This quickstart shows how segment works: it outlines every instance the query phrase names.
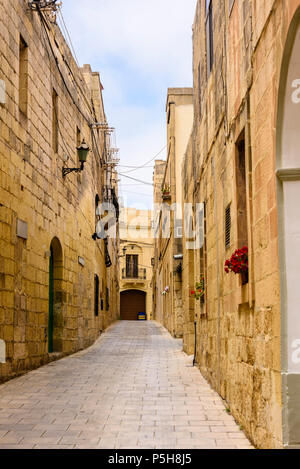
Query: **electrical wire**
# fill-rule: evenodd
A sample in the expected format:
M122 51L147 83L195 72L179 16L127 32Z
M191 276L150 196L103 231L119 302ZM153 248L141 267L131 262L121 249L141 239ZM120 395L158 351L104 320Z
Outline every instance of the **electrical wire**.
M91 129L91 135L95 145L94 148L95 148L99 158L101 166L103 162L99 150L95 134L92 125L91 121L87 118L73 98L72 94L67 85L64 78L62 73L58 65L58 60L54 52L45 24L46 20L40 10L38 10L41 19L45 34L47 39L53 56L55 60L56 66L59 72L64 84L67 91L70 96L73 103L77 109L86 121ZM78 84L70 67L68 63L66 62L69 70L73 77L74 82L77 87L80 91L87 105L89 112L94 115L96 121L95 108L92 109L80 86ZM47 47L46 49L50 60L50 55Z
M58 64L58 60L54 52L45 24L46 21L38 7L39 16L40 15L45 32L50 46L51 51L53 56L58 70L65 86L73 102L77 109L84 118L88 123L92 130L92 138L94 138L95 145L100 161L103 161L98 151L98 147L94 133L94 130L90 121L85 115L76 102L73 97L71 92L68 87L66 83L63 75ZM126 176L124 175L146 167L150 163L153 161L166 149L167 145L165 145L156 155L144 164L128 171L122 174L125 178ZM80 87L76 81L73 72L68 65L69 70L73 77L75 83L83 96L86 103L91 114L95 113L95 109L91 110L90 104L87 100L85 96ZM63 17L62 13L59 7L59 11L68 36L71 43L71 47L75 56L76 61L77 59L76 54L69 34L65 23ZM145 184L154 186L152 184L142 182Z
M66 153L68 157L68 159L72 159L70 155L69 150L61 132L60 125L59 127L59 122L56 108L54 106L54 111L56 124L58 132L59 132L61 139L65 148ZM45 39L45 34L44 37L44 45L50 62L50 55Z
M128 193L138 195L150 197L153 197L153 195L144 193L130 191L121 189L121 193L125 192Z
M79 112L91 128L92 122L86 116L81 109L74 99L72 94L66 82L63 74L58 64L58 60L53 49L52 45L47 29L47 24L45 19L40 9L37 7L40 18L49 44L50 48L52 54L57 68L62 80L65 87L73 103Z
M81 88L78 84L72 70L69 65L65 60L65 62L73 78L74 82L81 93L84 100L90 113L94 115L95 120L96 122L97 118L94 106L93 100L92 99L91 104L86 97L85 93L83 92ZM59 12L61 19L61 23L64 27L66 34L69 39L70 45L70 49L71 49L73 53L78 67L80 68L78 59L76 55L75 49L73 45L72 40L66 25L61 8L60 6L59 8ZM94 140L95 146L102 167L103 160L99 152L97 143L96 138L93 127L91 127L92 131L92 139Z
M118 165L119 167L126 168L133 168L140 169L135 166L119 165ZM144 166L144 168L153 168L153 165L149 166ZM127 173L126 171L125 173Z
M72 51L74 55L74 57L78 67L79 67L79 63L74 46L73 45L72 40L65 22L62 12L61 6L58 6L58 16L60 20L62 26L62 30L64 27L66 34L66 40L69 40L70 48Z
M54 109L55 115L55 119L57 124L57 128L60 135L66 151L68 157L70 158L70 155L64 139L60 129L58 118L55 107ZM89 219L88 219L83 211L78 204L78 206L77 207L90 227L93 232L94 228L91 223ZM50 62L50 54L47 46L45 41L45 37L44 36L44 41L45 49L46 49L49 60ZM46 33L48 41L50 45L52 51L53 51L47 32L44 26L44 30ZM97 242L96 245L102 256L103 254L102 250L98 243ZM43 17L42 13L38 9L43 25ZM96 139L92 129L90 126L92 133L92 138ZM96 148L99 156L100 156L98 150L97 141L96 143ZM55 58L56 63L58 66L56 56ZM66 87L68 91L69 91L66 85L64 80L63 80ZM101 161L101 156L100 158L100 163ZM76 107L78 108L75 102ZM73 98L72 101L74 102Z
M153 183L146 182L129 176L127 176L123 173L116 173L120 176L136 181L142 184L152 186L153 188Z
M155 156L145 163L144 164L140 166L136 166L135 169L130 170L125 172L124 174L126 174L130 173L139 169L145 168L146 166L147 165L156 159L167 147L167 145L165 145Z

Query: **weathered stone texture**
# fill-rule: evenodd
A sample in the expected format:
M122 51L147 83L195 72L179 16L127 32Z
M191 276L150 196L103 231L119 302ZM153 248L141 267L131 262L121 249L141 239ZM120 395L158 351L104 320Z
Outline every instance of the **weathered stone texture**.
M191 130L193 118L193 90L189 88L169 88L168 92L166 109L167 117L167 162L161 166L157 160L154 173L154 201L157 206L155 212L158 237L155 241L155 259L153 284L154 296L154 318L161 322L174 337L181 338L184 332L183 328L182 291L182 258L177 259L173 257L182 255L182 236L180 230L182 223L181 205L182 199L181 168L182 161ZM164 233L164 227L170 225L170 234ZM162 292L167 288L167 293L163 295ZM168 195L162 191L168 189ZM177 210L174 209L177 203Z
M120 214L120 251L123 255L123 249L126 248L126 252L120 263L120 308L122 317L122 292L133 290L146 293L145 304L147 320L152 320L153 316L152 309L153 305L152 284L152 261L154 254L154 243L152 229L152 222L153 212L149 210L139 210L132 208L122 208ZM128 275L126 267L126 255L137 255L137 276L133 276L131 271Z
M278 228L276 192L276 127L279 80L285 39L293 16L300 3L296 0L291 2L250 0L233 2L233 9L229 11L229 2L224 0L213 1L213 19L214 63L210 74L206 64L205 1L198 1L193 31L194 65L194 127L182 168L183 203L205 203L206 212L205 267L206 289L205 302L202 306L190 298L189 292L199 278L200 252L186 250L184 240L183 278L184 350L193 354L193 321L197 320L197 361L203 374L226 401L232 413L258 448L276 448L282 446L282 422L280 338L281 333L279 268L278 259ZM224 273L224 263L236 249L242 247L239 205L241 187L237 182L237 146L242 136L245 142L246 231L242 233L249 250L249 283L243 286L239 276ZM231 203L231 239L229 248L225 248L225 209Z
M103 241L92 241L92 235L95 230L95 194L102 195L104 173L100 160L103 148L103 136L101 132L92 139L91 122L103 122L105 117L102 102L99 74L92 73L89 66L78 69L58 27L47 20L48 26L44 29L38 13L29 11L27 2L20 0L0 1L0 79L6 83L6 102L0 106L0 337L6 344L6 364L0 364L0 379L4 379L47 362L58 355L49 355L47 350L49 297L49 263L51 242L55 237L59 240L62 250L62 275L60 279L60 289L56 292L54 328L57 328L56 347L59 356L79 350L92 344L102 330L117 317L118 266L113 267L109 276L105 265ZM92 149L83 172L62 177L62 168L78 166L76 148L83 137ZM102 282L100 294L105 296L106 286L110 289L111 305L107 311L100 311L98 318L94 314L94 277L96 273ZM24 83L19 77L19 57L21 36L26 45L28 58ZM57 152L53 145L53 88L57 94ZM21 111L20 101L22 97L19 90L28 84L26 107ZM84 267L77 262L80 255L85 261ZM80 131L81 140L77 143L76 127ZM56 56L60 74L52 54L51 47ZM112 257L118 248L110 246ZM94 150L97 141L98 151ZM65 154L69 157L66 164Z

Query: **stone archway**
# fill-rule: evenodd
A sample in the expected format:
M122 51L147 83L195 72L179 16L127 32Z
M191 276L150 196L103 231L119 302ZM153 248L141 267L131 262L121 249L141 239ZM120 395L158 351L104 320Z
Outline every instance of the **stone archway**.
M54 238L51 243L50 248L49 273L49 306L48 329L48 353L59 352L63 352L63 272L63 256L61 244L58 238Z
M120 300L121 320L138 320L138 313L146 313L146 293L142 291L138 290L127 290L120 293Z
M279 259L280 265L281 311L282 319L281 342L283 417L283 441L285 446L300 446L300 291L299 287L300 267L300 157L299 149L300 145L300 8L298 8L290 27L284 52L281 72L278 103L277 140L277 173L278 181L277 185L279 226Z

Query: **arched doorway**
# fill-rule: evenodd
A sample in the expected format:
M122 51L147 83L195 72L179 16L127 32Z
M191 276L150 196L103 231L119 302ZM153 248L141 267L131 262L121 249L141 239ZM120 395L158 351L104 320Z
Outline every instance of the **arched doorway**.
M48 329L48 353L59 352L63 351L63 312L62 308L63 302L63 258L61 245L58 239L54 238L51 243L50 248L49 273L49 306Z
M142 312L146 313L146 293L142 291L136 290L128 290L121 293L120 305L121 313L121 320L138 320L138 313Z
M300 65L300 8L298 8L290 27L284 52L279 91L277 131L277 172L278 182L277 186L279 227L279 249L282 327L281 328L281 354L283 414L283 439L285 446L300 446L300 291L299 287L300 267L300 167Z

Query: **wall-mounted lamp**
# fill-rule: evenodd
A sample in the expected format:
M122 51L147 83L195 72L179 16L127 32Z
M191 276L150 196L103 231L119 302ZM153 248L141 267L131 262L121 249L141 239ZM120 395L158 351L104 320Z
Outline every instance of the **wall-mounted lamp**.
M81 144L77 149L78 156L80 164L80 168L64 168L62 169L62 173L63 177L72 172L79 172L83 171L84 167L84 163L85 163L87 159L88 153L90 150L89 146L86 143L84 139Z

